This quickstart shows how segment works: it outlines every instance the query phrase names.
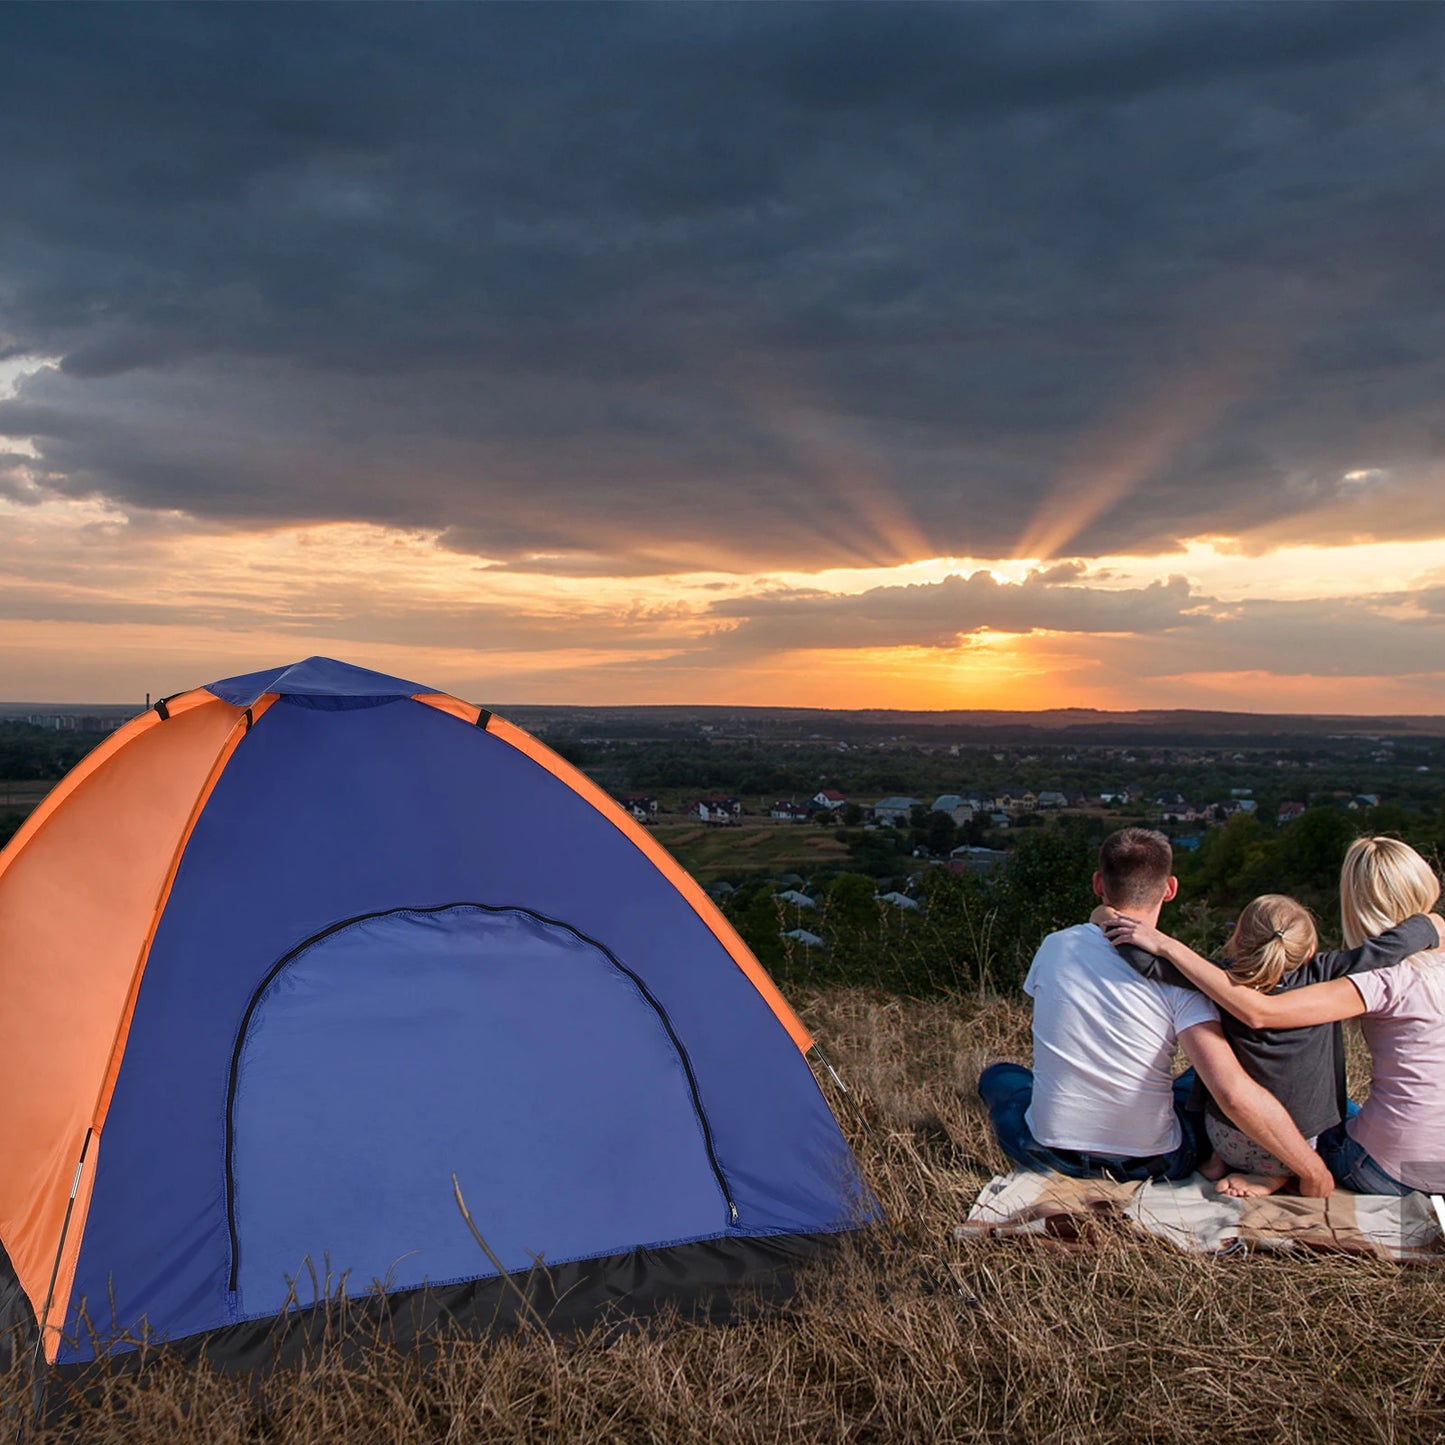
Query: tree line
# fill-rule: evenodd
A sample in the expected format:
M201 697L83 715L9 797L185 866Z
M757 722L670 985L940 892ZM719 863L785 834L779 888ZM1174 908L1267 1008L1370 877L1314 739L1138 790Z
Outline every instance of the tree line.
M749 880L725 897L723 909L761 961L785 983L864 985L908 996L935 994L974 995L1018 989L1039 942L1047 933L1086 920L1095 902L1091 886L1098 845L1115 824L1102 819L1058 818L1018 836L1003 867L982 877L938 865L921 868L907 887L914 907L888 901L874 876L849 870L814 881L812 908L786 902L770 879ZM1197 850L1176 852L1179 895L1165 910L1162 925L1204 953L1218 953L1242 904L1262 892L1289 893L1311 908L1319 923L1322 946L1339 946L1338 875L1345 851L1356 835L1385 832L1406 839L1439 868L1445 849L1445 810L1410 812L1390 805L1354 812L1322 804L1280 828L1244 813L1207 832ZM800 929L823 940L819 945L788 937Z

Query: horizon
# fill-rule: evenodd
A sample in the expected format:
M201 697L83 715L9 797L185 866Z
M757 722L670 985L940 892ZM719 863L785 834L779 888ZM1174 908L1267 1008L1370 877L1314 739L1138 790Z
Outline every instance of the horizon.
M1080 714L1104 718L1141 716L1238 717L1257 719L1291 719L1349 723L1438 721L1445 727L1445 713L1417 713L1267 712L1247 709L1062 707L1018 708L914 708L866 706L849 708L800 705L672 702L650 703L587 703L481 699L463 697L463 701L483 705L505 717L508 710L573 710L581 712L653 711L738 713L795 713L852 716L878 714L903 718L921 716L1039 717L1060 714ZM7 710L57 708L82 715L88 707L112 712L133 707L136 715L148 709L146 704L123 700L102 700L91 697L68 699L0 698L0 721L18 721ZM151 693L152 705L157 697L174 695Z
M861 4L578 7L0 7L0 488L0 691L55 700L162 695L308 653L330 654L470 697L528 697L512 706L731 706L926 711L1171 710L1349 717L1445 715L1445 187L1445 129L1422 122L1445 102L1445 8L1409 5Z

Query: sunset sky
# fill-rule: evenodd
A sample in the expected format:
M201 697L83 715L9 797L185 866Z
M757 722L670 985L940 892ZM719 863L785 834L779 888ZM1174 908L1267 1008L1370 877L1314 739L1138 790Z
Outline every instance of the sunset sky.
M0 5L0 699L124 702L323 652L485 702L716 703L899 708L1189 707L1445 714L1445 6L1417 4L533 5Z

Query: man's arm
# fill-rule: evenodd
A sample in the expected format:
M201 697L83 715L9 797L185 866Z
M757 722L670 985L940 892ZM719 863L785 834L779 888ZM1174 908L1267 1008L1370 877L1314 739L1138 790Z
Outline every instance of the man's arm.
M1179 1043L1225 1116L1252 1140L1270 1152L1298 1177L1300 1193L1308 1197L1326 1198L1334 1188L1332 1176L1317 1153L1308 1145L1286 1110L1272 1094L1248 1077L1238 1062L1217 1020L1190 1026L1179 1035Z
M1250 1028L1295 1028L1342 1020L1364 1013L1364 999L1349 978L1336 979L1277 994L1265 994L1236 980L1231 973L1205 960L1177 940L1125 915L1119 914L1101 927L1116 949L1122 943L1133 943L1165 958L1190 977L1199 990ZM1433 923L1438 915L1426 915Z
M1350 950L1318 952L1307 966L1309 982L1325 981L1394 966L1416 953L1431 951L1445 943L1445 937L1433 922L1438 915L1417 914L1407 918L1390 929Z

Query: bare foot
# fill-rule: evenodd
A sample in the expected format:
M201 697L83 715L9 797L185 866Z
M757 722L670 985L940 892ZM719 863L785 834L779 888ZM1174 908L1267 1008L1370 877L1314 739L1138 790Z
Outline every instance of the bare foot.
M1203 1177L1212 1181L1217 1181L1223 1178L1228 1171L1228 1166L1217 1153L1212 1153L1206 1161L1200 1166L1198 1171Z
M1278 1192L1288 1183L1290 1176L1271 1176L1236 1173L1231 1173L1224 1176L1216 1185L1217 1192L1234 1197L1262 1197Z

